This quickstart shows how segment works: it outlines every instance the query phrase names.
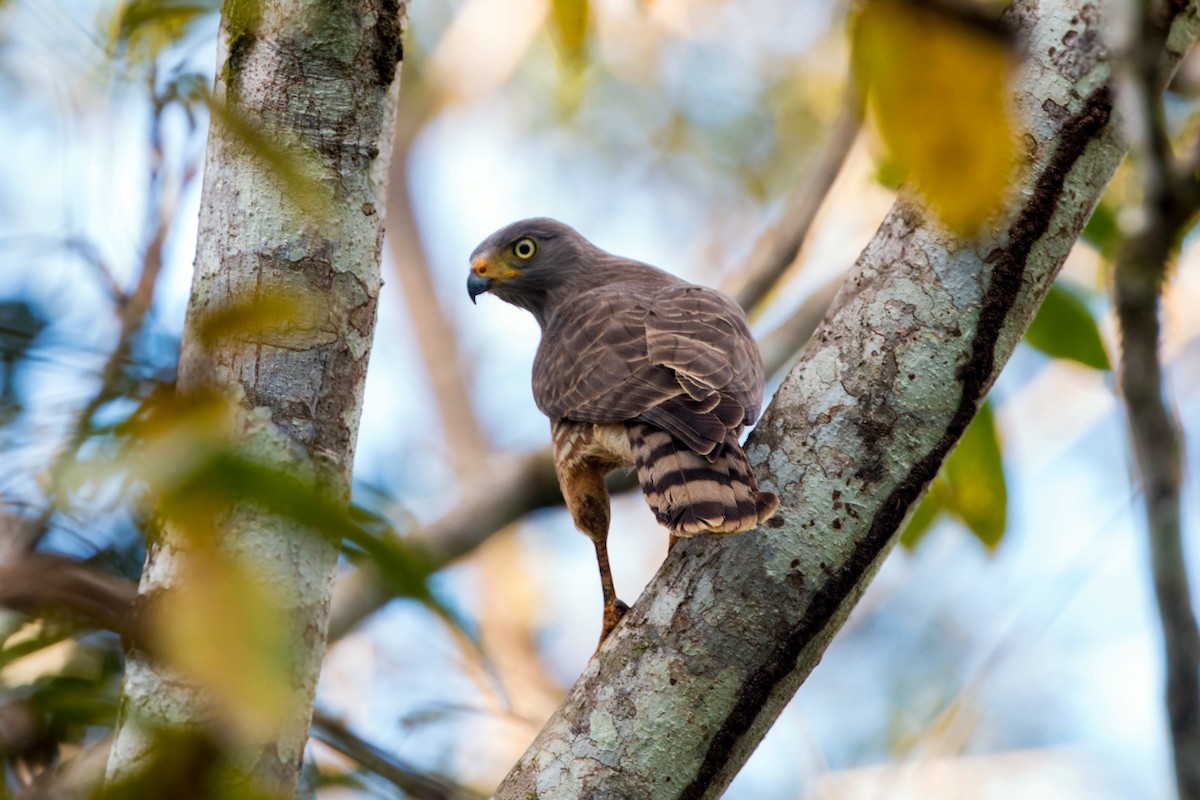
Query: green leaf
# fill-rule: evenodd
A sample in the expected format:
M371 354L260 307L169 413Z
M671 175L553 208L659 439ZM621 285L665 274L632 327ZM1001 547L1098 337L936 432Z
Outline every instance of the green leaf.
M1025 340L1032 346L1051 357L1071 360L1095 369L1108 371L1111 367L1097 324L1084 300L1073 290L1066 287L1060 280L1053 285L1025 335Z
M985 402L946 463L944 471L948 488L943 499L946 510L963 522L989 550L994 550L1004 535L1007 519L1007 492L1000 444L990 403Z
M1110 257L1115 253L1115 249L1119 240L1119 230L1114 209L1106 203L1101 202L1096 208L1082 231L1081 238L1086 242L1094 247L1105 257Z
M944 509L945 482L940 475L934 482L909 519L907 524L901 534L900 543L905 549L911 552L915 550Z

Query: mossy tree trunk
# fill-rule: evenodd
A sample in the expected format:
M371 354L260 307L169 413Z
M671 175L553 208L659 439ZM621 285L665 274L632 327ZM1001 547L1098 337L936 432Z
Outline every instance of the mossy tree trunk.
M207 151L195 271L176 389L181 397L212 390L232 399L236 418L228 433L232 444L260 461L304 475L346 501L376 315L388 161L394 125L406 7L403 0L228 0L222 16L212 122ZM240 743L237 768L273 796L292 796L296 791L322 659L339 543L295 529L295 525L250 508L225 509L215 527L218 548L253 566L252 574L277 602L288 653L288 709L278 724ZM155 757L155 728L199 728L214 715L209 691L136 648L129 652L118 728L108 768L110 782L130 776ZM214 338L204 323L225 310L261 300L318 297L321 312L305 321ZM150 544L138 600L145 611L179 588L194 541L169 524ZM239 642L212 641L212 648L238 648Z

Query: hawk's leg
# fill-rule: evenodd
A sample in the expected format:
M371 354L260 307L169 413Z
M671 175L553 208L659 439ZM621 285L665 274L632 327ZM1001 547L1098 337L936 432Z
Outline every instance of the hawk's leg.
M605 537L601 538L593 538L601 579L603 599L603 608L602 629L598 647L602 644L628 610L628 606L622 601L617 598L608 557Z
M609 465L599 459L592 457L575 459L560 459L557 464L560 482L566 503L579 530L593 540L601 579L604 608L600 644L607 638L628 609L617 597L612 577L607 548L607 541L610 519L609 495L604 480Z

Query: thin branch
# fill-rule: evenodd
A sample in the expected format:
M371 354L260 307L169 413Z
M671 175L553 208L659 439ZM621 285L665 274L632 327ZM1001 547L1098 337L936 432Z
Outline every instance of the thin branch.
M443 777L422 771L389 754L353 733L340 721L320 711L314 711L312 723L312 737L359 764L369 771L399 788L406 796L419 800L470 800L483 796Z
M1183 800L1200 800L1200 632L1194 611L1182 537L1181 489L1184 460L1183 441L1165 382L1159 354L1160 302L1170 260L1176 252L1180 238L1200 208L1200 189L1192 164L1176 164L1166 127L1162 95L1164 80L1158 51L1152 45L1160 35L1150 3L1138 2L1138 35L1131 58L1131 86L1143 126L1141 143L1143 190L1142 227L1126 239L1118 254L1114 277L1115 304L1121 332L1120 387L1126 406L1135 457L1144 489L1146 522L1153 582L1163 635L1166 675L1166 703L1178 795Z
M841 169L861 127L861 101L852 87L846 90L839 114L829 133L825 147L814 170L787 198L779 221L757 241L749 257L720 287L748 310L755 309L765 302L770 292L795 261L810 233L814 221Z
M62 448L49 468L52 495L35 525L30 526L28 539L23 543L26 549L33 550L47 532L61 499L53 494L61 491L64 473L76 459L80 450L90 433L95 416L104 405L113 399L136 335L142 328L151 308L158 279L163 267L163 250L174 216L174 206L163 201L161 122L168 100L151 90L154 109L150 131L151 159L148 196L151 214L147 241L136 283L128 293L121 292L103 262L97 258L90 258L87 250L80 247L74 248L95 266L111 292L115 292L119 325L118 339L102 369L99 387L79 412ZM187 169L182 180L186 184L194 173Z
M100 629L111 630L130 640L140 638L130 611L136 592L136 585L130 581L68 558L46 553L30 553L11 562L0 565L0 607L31 614L64 614L81 620Z

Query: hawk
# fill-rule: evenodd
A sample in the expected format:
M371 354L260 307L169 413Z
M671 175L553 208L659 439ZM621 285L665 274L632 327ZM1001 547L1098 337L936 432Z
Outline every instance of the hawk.
M614 468L634 466L645 498L656 517L672 534L671 542L703 533L728 534L751 530L773 515L779 503L775 494L760 492L738 437L742 429L756 420L762 403L764 380L761 357L740 306L721 292L687 282L652 266L602 251L569 226L551 219L537 218L514 223L490 235L472 252L468 288L472 300L485 291L534 314L543 334L533 367L532 386L537 407L550 418L556 469L566 504L577 527L594 542L600 572L604 604L601 644L626 611L613 586L606 545L611 511L604 476Z

